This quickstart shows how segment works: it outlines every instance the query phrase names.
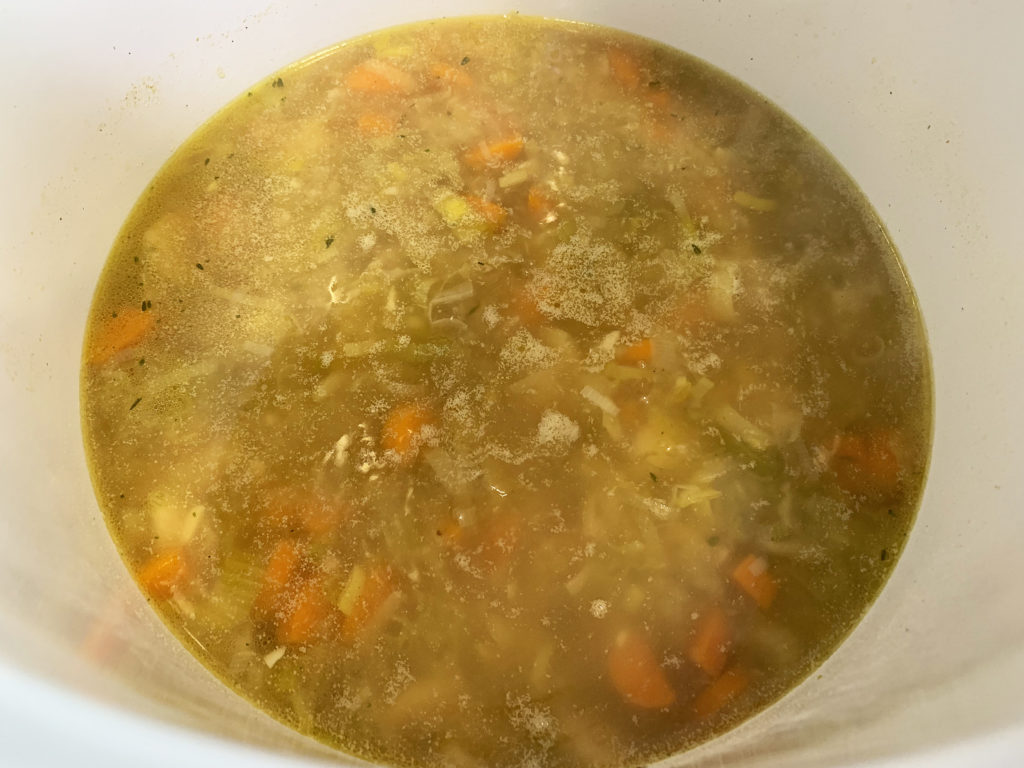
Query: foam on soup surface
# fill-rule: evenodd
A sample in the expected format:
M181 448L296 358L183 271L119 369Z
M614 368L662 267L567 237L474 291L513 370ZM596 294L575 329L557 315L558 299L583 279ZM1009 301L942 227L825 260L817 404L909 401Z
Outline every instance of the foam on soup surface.
M183 145L147 188L116 242L94 298L83 362L84 427L97 493L125 561L167 624L211 671L255 704L303 732L366 758L403 766L634 765L694 745L751 715L791 688L835 648L876 596L903 546L919 499L930 438L930 376L920 317L897 256L867 201L818 144L767 100L690 56L613 30L522 17L428 22L368 35L281 70L230 104Z

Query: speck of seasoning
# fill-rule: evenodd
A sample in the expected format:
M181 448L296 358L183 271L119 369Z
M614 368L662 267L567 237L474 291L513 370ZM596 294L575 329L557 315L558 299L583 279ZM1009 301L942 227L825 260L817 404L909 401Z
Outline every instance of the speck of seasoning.
M376 214L377 211L375 207L374 206L370 206L370 210L371 214Z
M133 410L141 401L142 397L138 397L134 401L129 408L129 411Z
M125 494L121 493L123 494L119 494L119 498L123 499L125 498Z
M210 159L208 156L204 161L204 166L207 165L209 165L210 161Z
M139 359L138 363L140 366L144 366L145 364L145 359L144 357Z
M652 482L657 483L658 481L657 475L653 472L649 472L649 476Z
M717 545L720 541L720 537L717 535L713 535L707 539L708 545L713 547Z
M111 313L112 318L117 318L118 316L117 312L115 311Z
M248 92L247 93L247 97L250 97L254 94L250 91Z
M477 261L477 264L484 267L485 263L481 261Z
M656 80L653 80L648 83L649 88L656 88L660 86L661 85L660 81Z
M405 139L407 135L401 134L399 136L400 139Z
M699 246L695 243L694 242L691 246L693 253L699 256L702 252Z
M895 513L893 509L892 510L891 508L887 510L887 514L891 517L895 517Z
M236 319L240 319L240 314L236 314L235 317Z
M134 263L139 263L139 258L138 256L134 256L133 259Z
M436 535L438 536L442 536L442 531L440 530L436 530Z
M425 148L424 151L424 152L429 153L431 150L429 148Z
M332 236L328 236L325 240L325 246L326 248L330 248L333 243L335 239L333 235Z
M196 263L195 265L198 270L203 271L204 269L203 265L200 263Z
M464 66L469 63L470 59L470 57L468 56L464 56L461 61L460 63L463 67Z
M888 550L883 548L880 553L880 560L884 562L888 559Z
M272 87L278 88L283 87L284 87L284 83L282 78L278 77L277 79L272 82Z

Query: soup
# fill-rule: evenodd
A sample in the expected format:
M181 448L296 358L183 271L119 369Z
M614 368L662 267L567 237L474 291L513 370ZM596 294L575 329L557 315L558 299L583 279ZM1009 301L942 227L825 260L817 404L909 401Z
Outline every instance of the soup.
M694 745L751 716L798 683L837 646L876 596L904 545L920 495L930 440L930 375L921 322L901 263L872 209L827 153L772 104L708 65L653 42L593 26L513 17L445 20L379 32L325 51L277 73L238 98L182 145L146 190L119 236L98 286L86 335L82 383L85 438L98 497L126 563L160 615L191 652L235 691L302 732L364 758L402 766L635 765Z

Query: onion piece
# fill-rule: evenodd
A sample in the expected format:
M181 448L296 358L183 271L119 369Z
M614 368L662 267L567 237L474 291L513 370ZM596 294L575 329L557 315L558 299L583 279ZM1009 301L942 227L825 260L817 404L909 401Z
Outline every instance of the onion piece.
M587 400L612 417L616 417L619 412L619 408L612 399L600 392L590 385L586 385L580 390L580 394Z

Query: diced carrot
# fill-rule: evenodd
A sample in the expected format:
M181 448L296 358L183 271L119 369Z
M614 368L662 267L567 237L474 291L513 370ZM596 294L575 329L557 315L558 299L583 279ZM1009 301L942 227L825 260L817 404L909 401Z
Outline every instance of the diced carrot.
M313 578L305 581L293 596L280 608L282 615L276 627L276 638L279 643L285 645L306 645L315 641L318 637L321 628L330 611L331 607L324 592L323 585L319 579Z
M143 588L151 597L161 600L169 599L177 591L185 587L191 577L191 569L184 552L181 548L174 548L156 554L147 561L140 570L138 576L139 582Z
M390 63L377 59L369 59L354 67L345 77L345 84L349 90L366 93L391 93L406 94L411 92L415 86L415 82L412 76Z
M619 363L638 365L645 365L651 362L653 355L653 341L649 338L645 338L628 347L622 349L617 353L616 358Z
M345 617L341 632L342 637L347 640L355 640L363 636L386 599L395 591L387 568L380 565L374 565L369 568L364 584L351 612Z
M527 197L527 207L532 217L542 221L554 212L556 205L555 200L542 187L534 186L529 189Z
M754 554L749 554L736 566L731 575L732 580L749 596L753 599L762 610L767 610L772 604L778 592L778 585L769 571L768 564L764 558Z
M901 483L901 470L896 448L896 436L891 430L875 429L864 432L839 435L836 439L832 451L831 466L840 485L845 489L854 493L886 496L896 491Z
M716 607L703 613L697 623L695 634L689 646L687 653L689 660L706 673L712 676L717 676L722 673L728 658L731 633L727 618L721 608Z
M262 614L269 614L277 610L287 595L295 579L300 557L299 545L294 540L285 539L278 542L269 559L263 578L263 584L254 603L255 610Z
M155 322L155 318L152 312L132 307L120 310L116 315L105 320L90 341L87 357L90 363L96 365L103 364L119 353L140 343L151 330Z
M510 162L518 158L524 148L524 141L522 137L514 135L490 143L484 142L466 152L464 158L467 165L476 170L482 170L488 167L496 167Z
M676 693L669 684L648 642L642 634L632 631L624 631L617 637L608 654L608 670L612 683L623 699L634 706L658 709L672 705L676 699Z
M619 48L611 48L607 53L610 74L614 80L627 89L635 89L639 87L642 81L642 73L639 65L633 56Z
M378 137L388 135L394 132L397 127L397 122L391 117L382 113L371 112L360 115L357 122L359 131L363 136L372 137Z
M500 514L483 527L482 534L476 547L473 551L473 559L484 569L492 572L506 565L514 552L520 535L520 520L515 514Z
M381 438L381 445L385 451L393 451L403 460L411 460L418 448L423 429L433 423L433 416L428 408L418 403L406 403L393 408L388 415L383 428Z
M464 67L450 65L445 63L437 62L431 66L430 71L435 78L458 88L467 88L473 86L473 78L466 72Z
M706 687L694 700L694 708L698 717L707 717L718 712L731 700L747 688L750 682L749 675L741 668L733 667L725 672Z
M507 212L505 208L500 205L477 196L466 196L466 200L475 211L492 227L496 229L504 225L507 218Z
M535 299L525 288L521 289L514 291L509 301L509 309L522 325L533 328L537 326L545 319Z

